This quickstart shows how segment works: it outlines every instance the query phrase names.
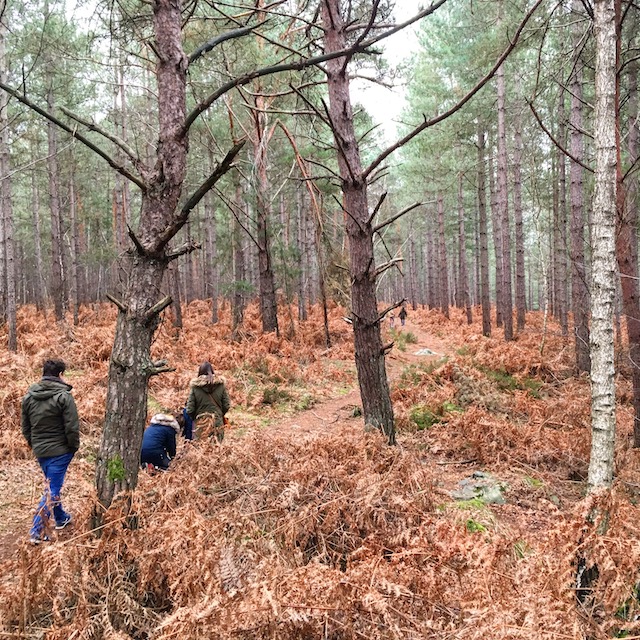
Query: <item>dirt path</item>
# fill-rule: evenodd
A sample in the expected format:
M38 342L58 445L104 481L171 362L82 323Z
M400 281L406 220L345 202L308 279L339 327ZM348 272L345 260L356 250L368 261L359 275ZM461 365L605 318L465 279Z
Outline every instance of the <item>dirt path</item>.
M339 424L341 428L355 417L354 410L361 407L361 399L357 384L349 393L338 398L321 402L311 408L284 419L267 428L277 429L281 433L285 431L301 434L309 434L333 428ZM450 353L451 348L440 339L424 331L419 326L407 321L406 326L396 328L411 333L418 341L414 343L407 343L404 352L394 345L386 360L388 378L390 383L396 380L408 365L423 363L439 358ZM432 351L435 355L427 355L416 353L426 349ZM390 333L382 341L390 340ZM356 423L361 427L361 420Z

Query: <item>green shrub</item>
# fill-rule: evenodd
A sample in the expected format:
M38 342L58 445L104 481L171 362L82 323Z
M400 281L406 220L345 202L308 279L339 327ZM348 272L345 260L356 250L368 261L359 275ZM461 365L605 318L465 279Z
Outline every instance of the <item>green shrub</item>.
M484 532L488 529L482 524L472 519L468 519L466 522L466 528L468 532L472 533L479 532Z

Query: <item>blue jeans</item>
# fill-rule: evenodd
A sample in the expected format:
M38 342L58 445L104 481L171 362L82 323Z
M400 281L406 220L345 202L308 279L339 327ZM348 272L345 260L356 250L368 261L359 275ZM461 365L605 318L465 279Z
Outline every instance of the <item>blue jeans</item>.
M41 538L45 531L45 526L51 516L50 507L52 508L54 517L57 524L61 524L70 516L62 507L60 495L67 469L75 453L68 453L57 456L37 458L47 482L47 486L37 508L30 533L31 537Z

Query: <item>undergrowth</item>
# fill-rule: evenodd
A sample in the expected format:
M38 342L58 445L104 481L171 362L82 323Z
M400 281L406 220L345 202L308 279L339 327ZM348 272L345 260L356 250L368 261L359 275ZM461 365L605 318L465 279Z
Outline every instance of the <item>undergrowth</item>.
M330 313L331 350L326 348L320 310L315 308L292 340L262 333L256 308L248 309L238 343L231 340L229 309L222 309L220 325L209 325L207 304L195 302L185 310L185 328L178 333L166 317L153 344L153 357L166 357L177 371L152 379L150 410L181 406L200 362L207 357L225 378L233 402L232 421L221 447L207 442L181 446L168 474L142 475L131 499L133 513L126 513L127 500L116 498L98 535L89 528L95 501L91 484L106 391L106 375L116 313L109 307L82 310L79 327L62 329L30 308L19 311L19 354L1 353L4 390L0 392L2 474L2 509L13 501L16 510L3 513L3 525L32 504L35 465L19 431L19 400L48 354L65 354L82 418L82 447L71 468L68 487L75 526L47 548L21 542L0 566L0 635L47 640L210 638L421 640L435 638L480 640L637 637L640 547L637 543L639 456L625 445L633 427L629 411L619 412L616 482L607 507L610 514L608 534L600 537L585 523L590 507L579 479L589 458L589 390L585 380L570 378L571 352L557 331L547 335L546 353L540 354L542 317L529 313L528 327L515 344L482 336L479 321L469 327L455 310L448 321L438 312L418 309L411 314L411 333L419 342L449 338L450 344L423 345L449 355L411 363L391 382L399 446L388 447L378 433L364 433L360 406L352 406L349 419L307 433L278 430L281 415L338 397L355 384L352 337L337 306ZM505 505L485 505L480 499L455 500L451 494L476 471L488 471L505 489ZM602 569L587 610L575 598L576 548Z

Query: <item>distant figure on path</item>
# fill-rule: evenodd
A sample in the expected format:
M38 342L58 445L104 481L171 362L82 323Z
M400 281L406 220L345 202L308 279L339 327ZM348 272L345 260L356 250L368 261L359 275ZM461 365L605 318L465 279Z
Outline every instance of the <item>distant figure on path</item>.
M408 314L407 315L406 307L403 305L399 313L399 317L401 322L401 326L405 326L405 322Z
M145 430L143 437L140 462L142 466L146 466L149 471L156 469L167 470L172 459L176 454L176 436L180 431L180 427L178 422L172 415L159 413L153 416L149 425Z
M201 440L207 437L215 437L219 443L223 441L224 433L225 417L230 408L230 401L223 377L216 377L211 362L205 361L199 366L198 376L190 382L191 389L186 406L186 412L195 423L195 440Z
M38 382L30 386L22 401L22 433L37 459L46 480L47 485L37 508L30 533L30 541L35 544L49 540L46 531L52 509L56 529L62 529L71 522L73 516L64 510L61 501L61 492L67 470L70 463L79 447L79 420L76 405L71 392L72 386L62 378L67 366L62 360L52 359L44 362L42 379Z
M390 316L390 328L392 328L393 329L395 325L395 317L394 313L391 313Z

